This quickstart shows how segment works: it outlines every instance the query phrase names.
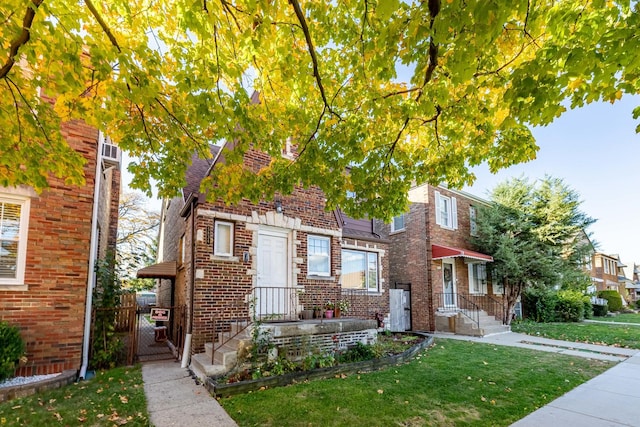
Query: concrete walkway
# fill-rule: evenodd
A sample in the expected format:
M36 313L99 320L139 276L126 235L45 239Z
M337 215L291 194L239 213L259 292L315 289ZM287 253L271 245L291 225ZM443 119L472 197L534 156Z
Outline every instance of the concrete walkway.
M181 368L180 362L171 360L169 361L149 362L142 365L142 372L144 387L151 424L156 427L188 426L193 427L207 426L228 427L238 426L202 385L196 383L189 373L187 369Z
M607 346L594 345L555 340L515 333L506 333L480 338L459 336L447 334L435 334L436 337L463 340L500 345L512 346L602 360L621 362L601 374L582 384L512 425L516 427L564 426L598 427L605 426L640 426L640 358L640 351Z

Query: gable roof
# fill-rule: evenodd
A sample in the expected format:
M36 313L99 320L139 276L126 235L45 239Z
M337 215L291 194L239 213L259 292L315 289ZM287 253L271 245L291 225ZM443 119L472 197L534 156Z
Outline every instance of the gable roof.
M207 175L214 160L210 159L204 159L199 156L197 152L192 155L192 163L187 169L185 177L186 179L186 184L183 190L183 201L187 201L190 195L199 193L200 184ZM221 148L220 146L214 145L210 145L210 151L214 159L216 158Z

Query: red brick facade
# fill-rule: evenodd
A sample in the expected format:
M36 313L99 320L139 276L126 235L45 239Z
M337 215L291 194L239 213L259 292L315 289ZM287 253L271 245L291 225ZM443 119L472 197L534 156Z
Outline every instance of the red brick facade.
M459 256L443 259L433 259L433 245L438 245L466 250L473 249L470 242L471 236L470 208L486 202L464 193L427 185L412 189L409 196L411 202L409 211L404 215L405 227L398 231L391 231L391 225L378 222L382 234L389 237L390 245L390 285L411 283L411 297L412 329L430 331L435 329L435 312L441 302L443 291L443 262L452 263L454 275L454 292L464 295L470 294L469 269L470 263L483 262ZM455 214L451 215L450 220L455 216L456 224L449 227L439 224L436 218L436 198L438 193L445 198L455 207ZM479 294L487 295L500 300L501 295L495 293L488 277L487 282Z
M342 268L341 253L344 244L352 249L361 248L379 253L380 273L380 292L361 292L350 295L352 305L348 315L374 317L376 313L388 314L388 296L386 292L388 272L388 259L383 242L369 243L369 249L365 240L342 239L342 226L336 214L326 210L324 194L317 187L295 189L291 195L276 198L282 211L277 212L275 202L266 201L255 204L245 200L231 207L221 202L215 203L206 202L201 194L195 205L195 232L191 232L191 207L185 206L183 198L172 199L165 213L163 261L179 260L181 255L179 240L182 235L185 241L184 263L178 262L174 300L189 303L192 274L194 284L192 353L202 352L204 344L213 340L215 331L223 328L225 321L249 317L252 292L260 286L259 267L261 249L258 243L265 235L273 235L286 241L287 261L286 278L282 278L282 286L292 290L293 316L303 308L311 309L315 306L323 306L328 301L334 302L342 298L341 281ZM330 247L329 276L310 275L308 271L308 236L328 238ZM233 247L231 256L214 255L216 220L233 224ZM245 165L255 170L269 163L269 156L251 149L245 156ZM162 305L169 302L168 281L163 281L159 290ZM195 235L195 268L192 273L191 235ZM183 206L182 218L177 218L175 205Z
M14 189L0 189L0 194L14 191L30 197L30 209L24 283L14 286L0 285L0 319L19 327L27 348L28 363L17 371L17 375L45 374L80 368L81 363L87 283L89 273L90 245L97 151L98 147L98 131L80 120L62 124L62 132L71 147L83 155L87 161L84 170L87 184L81 187L67 186L62 179L50 179L51 187L38 195L28 188ZM103 215L108 224L101 224L103 247L115 248L120 171L115 168L103 172L103 179L109 181L110 192L100 208L110 211Z

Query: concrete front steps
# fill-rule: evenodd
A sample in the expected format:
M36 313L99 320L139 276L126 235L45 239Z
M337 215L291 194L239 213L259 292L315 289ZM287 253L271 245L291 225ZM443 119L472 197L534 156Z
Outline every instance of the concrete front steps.
M489 315L483 310L480 311L478 317L479 325L477 325L461 310L456 312L452 312L436 313L436 330L440 332L451 332L459 335L480 336L485 336L508 332L510 331L510 326L503 324L493 316Z
M245 356L251 343L251 327L247 328L245 323L235 323L231 325L231 332L219 333L218 341L221 342L228 339L229 336L236 335L228 341L222 344L215 343L215 353L213 353L213 343L205 343L205 353L196 354L191 357L190 370L203 382L207 377L224 375L236 366L239 358Z

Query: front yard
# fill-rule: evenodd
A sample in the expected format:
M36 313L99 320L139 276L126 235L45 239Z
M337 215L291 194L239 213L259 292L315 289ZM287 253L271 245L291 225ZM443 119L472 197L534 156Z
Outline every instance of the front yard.
M511 328L513 332L517 332L554 339L595 344L607 345L628 348L640 349L640 325L623 325L581 322L582 323L539 323L525 321L512 323Z
M98 371L95 378L44 393L0 403L0 426L110 426L148 426L149 422L140 365L134 367L118 368L107 371Z
M564 393L609 368L611 363L530 350L451 340L437 340L436 344L409 363L373 373L363 373L326 380L306 382L287 387L261 391L220 400L226 411L242 426L327 426L367 426L372 425L435 426L472 425L481 426L507 426Z
M412 426L434 425L507 426L580 384L608 369L612 363L531 350L452 340L438 340L433 347L420 353L411 362L374 372L345 375L326 380L308 381L281 388L272 389L221 399L220 403L241 426L343 426L395 425ZM144 426L149 424L140 366L100 372L94 379L37 395L0 404L0 426L47 426L52 425L75 426L111 426L115 425Z

